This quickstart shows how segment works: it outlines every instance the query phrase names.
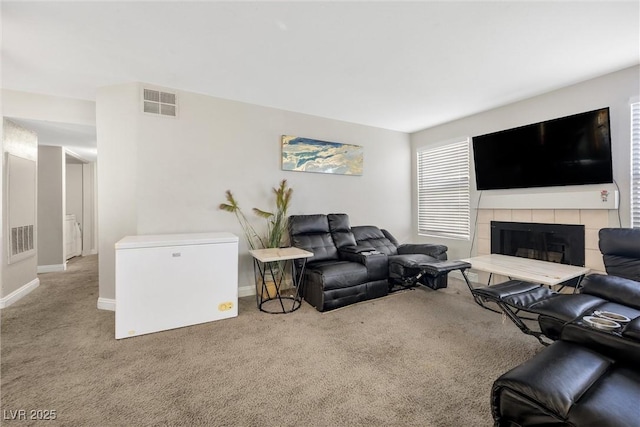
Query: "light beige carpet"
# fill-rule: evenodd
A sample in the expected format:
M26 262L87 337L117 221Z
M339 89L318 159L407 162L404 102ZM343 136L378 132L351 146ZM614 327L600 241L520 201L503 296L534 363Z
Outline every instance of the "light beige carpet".
M239 317L117 341L114 337L114 313L98 310L97 256L72 259L66 272L40 274L41 286L17 303L1 311L1 402L3 415L18 410L56 410L57 421L35 424L81 426L144 426L149 425L206 426L492 426L489 401L491 384L500 374L526 360L543 348L534 338L522 334L512 323L474 304L466 288L457 288L454 280L447 290L417 289L321 314L304 302L301 309L289 315L270 315L259 312L252 297L239 300ZM31 422L3 420L2 425L27 425Z

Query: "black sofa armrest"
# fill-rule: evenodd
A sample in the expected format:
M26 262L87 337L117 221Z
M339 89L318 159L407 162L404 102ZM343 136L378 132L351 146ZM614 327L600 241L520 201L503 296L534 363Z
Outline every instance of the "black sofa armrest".
M590 274L583 279L581 293L593 295L610 301L635 308L640 310L640 282L616 276L599 274Z
M398 254L422 254L430 256L440 260L446 260L448 247L444 245L434 244L403 244L397 247Z
M640 344L640 316L627 324L622 333L622 336L627 338L637 340Z
M381 229L381 231L386 238L395 246L399 255L406 254L422 254L434 257L439 260L446 260L447 256L446 254L448 247L444 245L423 243L425 244L399 244L393 235L385 229Z
M629 325L623 326L622 332L601 331L584 325L584 321L579 320L568 323L562 330L560 336L561 340L578 344L582 346L596 351L602 354L628 363L635 364L640 360L640 340L633 334L639 331L634 329L635 325Z
M598 379L607 373L614 361L588 349L562 341L557 341L528 360L499 377L492 386L491 401L493 415L497 425L576 425L562 422L566 421L573 406Z

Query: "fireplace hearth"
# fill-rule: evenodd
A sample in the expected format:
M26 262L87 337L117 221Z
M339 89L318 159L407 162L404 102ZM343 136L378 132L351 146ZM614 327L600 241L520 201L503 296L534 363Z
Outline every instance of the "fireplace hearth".
M584 225L529 223L491 221L491 253L522 257L585 267L585 230Z

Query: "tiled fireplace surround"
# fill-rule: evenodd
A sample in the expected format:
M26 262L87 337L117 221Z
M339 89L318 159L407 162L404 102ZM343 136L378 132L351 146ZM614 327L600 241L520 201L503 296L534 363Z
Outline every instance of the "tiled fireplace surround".
M604 266L598 246L598 230L609 226L609 210L601 209L479 209L478 213L475 245L478 255L486 255L491 253L490 226L490 221L504 221L555 224L577 224L585 226L585 266L596 272L604 272ZM480 280L485 283L487 276L481 274Z

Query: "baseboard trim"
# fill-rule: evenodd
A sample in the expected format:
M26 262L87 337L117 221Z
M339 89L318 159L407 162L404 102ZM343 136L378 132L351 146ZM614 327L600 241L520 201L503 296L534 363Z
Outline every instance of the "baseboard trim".
M5 297L0 298L0 309L5 308L11 305L26 296L40 285L40 282L38 278L36 278L31 281Z
M66 262L63 264L51 265L47 265L37 266L37 273L39 274L43 273L58 272L65 271L67 267L67 263Z
M116 299L105 298L99 297L97 303L97 308L103 310L116 311ZM241 297L252 296L256 295L255 286L242 286L244 287L239 287L238 292L238 296Z
M115 313L116 309L116 303L115 299L103 298L99 297L97 303L97 308L103 310L114 311Z
M256 295L256 291L255 286L251 285L249 286L243 286L238 288L238 297L243 297L252 296Z
M241 297L254 296L257 294L256 289L256 285L250 285L246 286L240 286L238 289L238 297L241 298ZM290 278L286 278L283 282L283 289L287 289L293 287L292 282Z

